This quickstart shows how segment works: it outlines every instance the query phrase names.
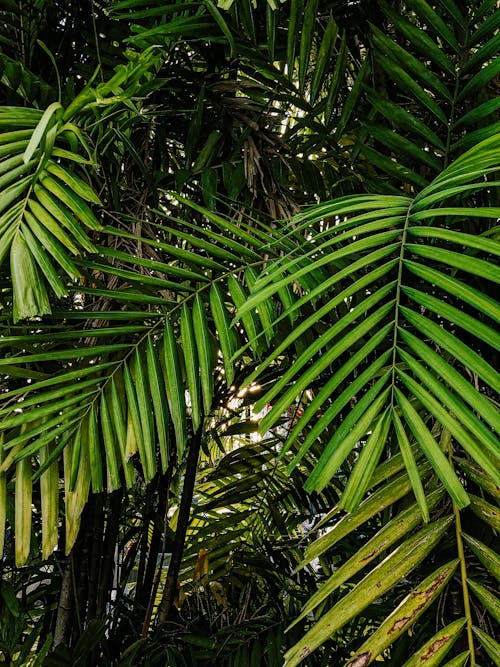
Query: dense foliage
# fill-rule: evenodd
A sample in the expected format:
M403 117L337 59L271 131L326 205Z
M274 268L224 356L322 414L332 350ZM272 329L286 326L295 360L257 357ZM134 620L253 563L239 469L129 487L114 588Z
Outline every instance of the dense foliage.
M498 374L495 368L498 266L498 28L500 16L494 1L423 0L352 2L306 0L213 2L6 0L0 3L0 330L2 390L0 436L0 659L11 665L351 665L499 665L496 533L499 528Z

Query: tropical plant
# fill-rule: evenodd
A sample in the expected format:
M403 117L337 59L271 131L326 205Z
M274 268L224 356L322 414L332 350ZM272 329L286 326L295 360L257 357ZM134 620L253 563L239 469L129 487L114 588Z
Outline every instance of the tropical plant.
M495 88L499 69L498 60L492 57L498 50L498 12L492 9L494 3L432 3L413 1L407 3L407 12L399 13L392 4L381 1L381 15L378 24L371 29L373 56L372 83L366 87L368 107L364 123L365 130L358 148L377 173L367 177L369 184L378 191L384 187L393 192L395 184L411 193L423 188L456 157L480 141L499 131L496 113L499 103Z
M128 1L88 7L93 26L83 26L81 14L56 3L2 4L2 92L8 105L0 108L0 214L2 389L0 467L0 539L6 519L15 531L15 565L24 565L38 540L38 518L32 523L32 504L40 508L42 556L48 559L59 544L59 495L64 496L65 562L60 547L52 558L61 563L61 600L51 625L59 648L50 660L121 660L92 643L82 627L105 614L113 582L114 554L129 549L108 629L135 642L139 620L144 638L124 652L122 664L134 664L150 645L152 658L203 665L218 660L279 664L284 641L287 663L368 665L380 656L392 665L438 664L475 665L498 658L493 622L498 619L498 601L493 592L499 566L492 546L498 523L497 373L494 369L498 241L496 193L500 140L494 117L498 11L493 3L407 1L399 14L384 2L375 2L374 26L361 21L357 4L305 2L274 3L147 3ZM77 58L70 36L81 27L89 42ZM245 590L265 601L266 613L251 603L238 615ZM91 552L93 566L75 575L75 556ZM44 19L54 15L54 47L46 44ZM64 615L73 585L78 625ZM298 202L321 200L288 220ZM304 522L317 538L303 550ZM182 616L209 624L201 629L182 625ZM179 623L179 583L188 595ZM127 579L137 563L137 583L132 594ZM282 632L298 613L287 641ZM167 572L157 557L170 553ZM256 419L262 441L252 440ZM127 507L127 495L141 507ZM105 49L99 35L111 36Z
M400 500L412 488L417 504L395 514L394 522L405 532L399 535L392 524L385 524L349 565L337 570L304 610L304 616L391 545L415 529L414 519L430 524L398 546L352 590L347 591L287 655L293 666L415 568L454 521L456 530L456 560L428 578L381 625L356 656L353 664L371 664L434 599L431 593L460 565L464 599L464 618L448 626L449 634L436 636L440 659L462 631L467 629L469 657L475 654L468 588L486 600L487 589L465 581L468 574L463 543L477 537L463 537L460 511L469 505L486 523L479 530L482 537L496 526L495 509L479 490L497 494L499 446L493 430L498 428L495 400L499 377L488 361L496 348L495 305L489 288L480 290L473 276L480 275L482 285L497 281L495 229L488 222L481 233L481 219L497 218L498 208L465 204L464 197L496 187L485 175L498 170L498 136L485 141L456 160L414 198L390 195L349 197L317 206L294 219L297 228L310 229L323 222L314 250L283 258L268 266L239 314L258 308L280 288L321 267L332 267L328 279L303 295L294 307L316 300L315 312L306 318L265 358L246 381L258 381L259 372L273 365L301 335L302 331L324 322L324 333L309 345L257 403L256 409L267 403L274 405L259 425L262 432L273 428L304 391L316 386L315 394L281 450L298 449L291 467L299 464L311 445L320 439L325 446L305 485L308 490L320 491L327 486L349 456L353 458L340 501L332 513L339 521L307 549L302 566L321 555L370 517ZM363 500L383 452L393 453L386 463L393 475L404 466L406 473ZM447 519L440 505L438 520L431 520L430 494L436 475L451 497ZM457 226L461 219L476 220L476 234L467 234ZM308 266L297 267L297 257L310 259ZM427 642L415 656L430 655ZM430 470L422 457L431 463L431 487L425 485ZM414 516L405 529L403 517Z

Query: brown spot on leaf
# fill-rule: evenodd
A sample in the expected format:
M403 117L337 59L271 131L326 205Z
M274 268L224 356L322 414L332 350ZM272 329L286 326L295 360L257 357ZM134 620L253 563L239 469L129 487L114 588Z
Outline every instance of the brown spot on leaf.
M442 572L436 579L433 584L430 588L426 589L425 594L426 598L429 598L434 591L441 583L446 577L448 574L449 570L445 570L447 571Z
M391 633L399 631L402 629L406 626L418 610L415 610L415 613L411 616L405 617L396 621L393 625L388 631L388 635L393 634Z
M374 550L364 558L360 560L361 563L369 560L375 556L377 554L377 550Z
M371 652L366 652L361 654L348 663L347 667L365 667L370 664L371 656Z
M383 540L385 541L381 544L369 554L364 558L359 561L361 563L369 560L374 558L376 556L382 551L386 548L387 540Z
M401 630L413 620L424 606L437 588L446 577L448 572L446 570L436 578L430 587L423 591L413 591L410 595L414 598L422 598L422 602L414 608L410 616L407 616L397 620L388 631L388 635Z
M420 658L420 662L428 661L438 651L440 647L448 641L450 637L446 636L435 641L432 644L427 650Z

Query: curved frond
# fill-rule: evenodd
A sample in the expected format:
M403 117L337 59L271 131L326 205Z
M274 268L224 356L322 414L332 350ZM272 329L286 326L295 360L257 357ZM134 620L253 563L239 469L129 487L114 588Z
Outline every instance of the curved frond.
M391 629L401 613L406 619L415 601L440 582L458 574L458 562L466 601L473 595L495 618L497 602L481 584L465 578L467 569L459 512L468 506L487 526L497 526L492 505L465 488L458 470L463 464L481 487L496 495L500 449L497 436L499 423L495 401L500 379L490 360L498 347L498 306L493 297L500 276L497 269L499 247L490 234L499 212L495 207L474 205L491 186L482 173L497 169L499 138L494 136L460 157L413 199L400 199L401 213L394 215L391 198L365 196L318 205L296 217L290 226L307 230L314 247L308 251L301 247L266 267L255 283L249 299L239 308L239 317L259 307L261 300L273 298L284 285L294 285L316 267L329 272L329 278L310 291L302 284L301 296L295 303L301 323L270 352L248 377L245 383L258 382L260 374L289 358L293 360L276 382L257 400L256 409L272 406L258 426L262 434L279 428L285 414L298 405L304 411L286 440L282 455L293 449L292 469L313 452L317 459L305 485L308 491L321 491L337 478L349 458L352 469L337 507L349 513L307 549L301 567L321 556L348 533L366 521L368 507L381 511L386 493L391 504L412 488L418 504L398 515L398 529L391 532L393 540L403 540L404 517L408 516L408 535L403 543L325 613L287 654L287 664L296 665L381 595L386 582L391 587L434 550L418 555L411 517L422 517L431 523L422 530L442 535L456 522L457 560L420 582L409 597L387 617L354 657L352 664L368 665L401 635ZM384 529L356 553L356 558L335 571L304 608L299 621L332 596L345 581L378 554L379 540L387 548L391 542ZM466 631L470 651L479 650L473 634L470 604L466 602L466 618L453 623L423 645L418 657L438 642L437 665L459 635ZM406 472L397 484L367 496L379 460L398 449ZM432 516L437 498L422 487L424 460L453 499L453 512L436 523ZM292 352L294 343L307 329L319 332L296 356ZM494 570L488 548L464 538L478 556ZM458 182L468 201L454 199L459 194L449 185ZM475 233L462 232L464 218L475 224ZM410 550L400 562L405 571L399 571L398 552L407 545ZM298 256L309 261L298 269Z
M406 191L415 191L427 185L452 158L499 131L495 111L498 101L492 86L499 67L497 56L499 44L497 31L498 13L493 4L489 7L479 1L460 6L454 2L441 3L407 2L407 11L398 12L387 2L380 2L388 27L372 26L373 56L377 64L375 80L368 90L368 99L373 111L366 124L368 140L360 144L360 150L375 171L384 176L374 180L379 188L392 182L404 184Z
M215 410L224 409L229 398L238 391L232 382L251 359L245 351L235 356L236 350L255 343L260 351L268 348L270 338L262 335L275 315L273 303L257 314L258 331L248 325L256 318L243 318L240 326L231 325L241 295L250 290L255 278L252 266L264 263L259 252L264 247L277 258L291 241L284 242L258 227L240 228L245 244L235 239L238 229L233 223L208 212L191 244L180 219L176 229L157 223L156 239L132 237L147 249L141 257L115 248L133 236L110 227L105 230L117 240L113 247L96 246L100 258L94 262L76 258L75 263L84 277L83 284L72 289L82 308L61 313L60 325L54 312L51 326L39 321L31 325L18 325L24 333L1 337L4 350L0 371L7 375L31 378L28 383L3 393L0 430L5 436L0 474L8 474L19 462L28 461L34 482L46 483L57 470L57 462L64 451L66 510L66 547L69 551L78 532L79 518L89 492L113 491L123 485L132 486L137 469L147 484L160 471L181 463L193 437ZM49 526L43 550L49 552L57 531L57 515L49 505L42 519ZM116 310L99 313L91 305L97 297L114 302ZM160 251L167 261L146 258L155 257ZM166 214L159 212L159 220L169 220ZM204 211L198 207L195 214L200 218ZM133 310L139 305L143 312Z
M276 363L305 329L326 327L257 403L257 410L269 403L273 406L259 425L263 433L276 426L288 408L307 390L317 393L290 437L287 448L300 436L304 443L294 462L298 462L316 438L325 438L324 450L305 487L319 491L325 487L354 447L367 440L353 473L355 482L346 488L341 504L347 509L355 509L371 477L370 469L390 439L405 445L407 438L417 442L460 507L469 502L439 443L440 427L449 430L456 442L494 479L499 480L497 468L500 447L492 429L498 429L498 419L492 399L499 387L499 377L481 346L494 350L499 346L495 326L497 307L488 292L476 299L464 288L465 282L474 285L474 275L480 275L493 286L500 278L495 261L499 251L497 243L488 238L488 221L476 235L453 231L453 227L465 216L495 220L499 212L493 207L448 206L447 184L460 178L462 185L473 184L476 192L491 187L487 181L477 179L477 166L488 168L498 164L493 149L499 143L497 138L482 143L484 154L476 149L460 158L404 208L397 217L390 208L384 218L385 198L358 198L361 206L379 206L376 223L356 224L367 218L358 212L357 199L342 208L335 202L314 208L295 219L295 223L312 230L320 215L327 230L320 233L314 248L304 255L312 260L297 272L295 257L270 265L257 281L251 296L239 311L241 316L259 306L260 302L320 266L329 268L331 277L299 300L297 308L315 299L316 309L256 369L246 382L255 381L268 365ZM346 377L358 383L354 393L342 393ZM339 258L350 260L349 272L335 264ZM338 414L343 414L343 424L332 432L331 427ZM481 386L470 382L476 376ZM313 428L309 423L318 412ZM372 364L383 357L384 364Z

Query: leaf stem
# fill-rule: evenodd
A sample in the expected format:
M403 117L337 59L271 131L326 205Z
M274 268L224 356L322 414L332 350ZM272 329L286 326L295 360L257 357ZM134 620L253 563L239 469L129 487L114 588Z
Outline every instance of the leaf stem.
M397 338L397 335L399 323L399 310L401 290L402 274L404 252L406 241L412 202L409 202L402 233L400 254L398 261L398 272L396 286L395 309L393 343L392 347L393 351L392 356L391 398L391 405L394 409L395 403L394 391L396 379Z
M472 625L473 627L469 593L467 583L467 572L466 565L463 542L461 533L462 531L461 527L460 510L454 501L453 503L453 511L455 518L456 533L458 557L459 557L464 610L466 618L466 622L468 645L470 657L470 667L475 667L475 652Z
M460 511L456 503L453 500L453 512L455 520L456 537L458 557L460 562L460 571L464 612L466 619L467 637L470 661L469 667L476 667L472 617L471 610L470 599L467 582L467 570L462 533ZM443 434L448 454L449 461L453 466L453 455L451 443L451 438L449 432L444 431Z

